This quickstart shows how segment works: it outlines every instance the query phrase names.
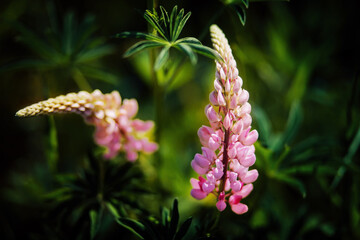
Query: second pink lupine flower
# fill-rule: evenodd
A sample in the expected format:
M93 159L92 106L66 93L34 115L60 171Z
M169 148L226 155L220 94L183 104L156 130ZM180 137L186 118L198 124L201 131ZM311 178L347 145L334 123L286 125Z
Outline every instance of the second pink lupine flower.
M220 212L226 208L227 202L231 207L232 211L238 214L242 214L248 211L248 206L240 202L254 189L252 183L257 179L258 173L256 169L248 170L256 161L254 144L259 136L256 130L250 131L252 119L250 115L251 110L251 106L248 102L249 94L245 89L242 89L242 80L238 75L237 67L227 40L224 34L216 25L212 25L210 29L213 45L215 49L223 59L223 62L216 61L216 74L214 84L214 91L209 94L210 104L205 107L205 113L210 123L210 127L206 126L202 126L198 131L199 138L202 145L202 154L196 154L190 165L200 175L198 179L191 178L192 189L191 194L195 199L203 199L209 194L214 194L217 198L216 206Z
M122 101L120 94L116 90L108 94L103 94L100 90L96 90L91 93L83 91L76 93L70 93L64 96L63 95L40 102L27 107L17 112L16 115L21 117L28 116L33 116L43 114L74 112L83 116L86 122L95 126L95 132L94 136L96 143L106 148L105 158L109 159L114 157L121 151L125 152L126 158L130 161L135 161L138 157L139 152L151 153L157 150L158 146L155 142L151 142L144 136L155 124L151 121L143 121L139 119L133 119L138 111L138 102L134 99L126 99Z

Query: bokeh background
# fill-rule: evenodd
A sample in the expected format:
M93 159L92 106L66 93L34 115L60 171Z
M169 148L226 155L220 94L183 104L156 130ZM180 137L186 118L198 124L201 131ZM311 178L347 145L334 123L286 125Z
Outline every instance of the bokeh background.
M241 216L235 215L229 208L219 215L213 198L198 201L191 198L189 178L197 176L190 166L190 162L201 147L197 135L198 127L208 124L203 109L208 103L208 96L213 86L215 65L212 59L200 56L196 66L185 60L171 85L164 83L160 110L155 104L158 94L151 80L151 69L148 51L123 59L123 53L138 40L113 38L114 34L126 31L147 32L148 26L142 15L149 5L148 1L46 1L6 0L0 2L0 127L2 152L0 174L0 233L2 239L88 239L90 235L91 218L82 203L97 194L82 195L64 207L70 211L53 212L64 200L61 191L91 166L91 160L99 150L92 140L93 128L85 124L79 116L67 115L21 119L14 116L16 111L30 104L65 93L96 89L106 93L117 89L123 98L136 98L139 103L138 118L156 121L157 127L154 137L159 141L160 150L152 156L142 156L134 166L127 165L121 155L108 165L110 169L119 166L129 168L123 174L136 168L141 174L114 187L115 192L135 183L142 186L144 191L125 193L129 198L117 200L120 215L139 220L152 216L159 219L159 207L170 208L175 197L179 200L180 223L192 215L193 221L187 236L220 239L360 239L360 185L359 151L360 139L359 26L360 18L357 1L250 1L246 14L246 23L244 27L234 10L219 0L203 1L159 1L169 12L175 5L193 12L181 35L199 38L204 45L211 46L208 28L214 22L223 30L229 41L252 106L253 126L260 134L256 149L257 161L254 166L260 174L253 191L243 202L249 205L249 212ZM95 239L136 239L135 235L115 222L106 210ZM184 58L180 52L173 51L171 61ZM90 189L95 186L89 181L85 183ZM122 177L115 174L114 179Z

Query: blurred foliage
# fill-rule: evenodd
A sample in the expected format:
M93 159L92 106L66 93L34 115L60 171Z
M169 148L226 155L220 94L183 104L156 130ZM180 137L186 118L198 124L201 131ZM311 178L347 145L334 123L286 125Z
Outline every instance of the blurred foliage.
M190 1L156 1L155 11L146 1L72 2L60 2L15 0L0 2L0 17L3 23L0 28L0 60L1 132L3 133L0 208L0 230L2 239L132 239L182 236L188 239L360 239L360 177L359 156L360 134L360 72L356 52L359 48L357 5L353 2L305 1L208 1L195 4ZM156 58L163 50L142 51L124 60L122 56L135 42L129 38L121 41L110 37L121 31L121 37L140 37L146 41L163 41L162 49L170 42L185 39L179 35L192 36L204 43L200 46L210 46L208 26L217 23L228 37L245 89L249 90L252 107L253 127L259 131L259 139L256 145L257 160L254 166L260 173L251 195L243 201L249 206L249 212L239 217L227 209L220 214L216 209L214 198L198 201L191 198L189 178L196 176L189 163L200 148L200 143L196 134L199 127L208 124L203 111L208 102L208 95L213 87L214 64L211 59L199 57L195 66L186 58L194 59L196 49L172 52L166 59L166 50L159 62L168 62L155 71ZM109 162L97 157L92 138L93 128L84 125L81 118L71 117L16 119L13 114L24 106L42 99L80 89L85 90L96 87L104 91L118 90L124 98L138 98L140 118L155 119L160 149L155 157L142 156L135 164L125 163L121 156ZM175 4L191 13L191 18L181 10L172 16L180 16L178 21L171 22L165 9L174 9ZM182 20L184 26L178 27L178 34L170 34ZM142 15L145 11L147 20L153 23L147 26ZM171 212L163 207L173 203Z
M161 217L160 221L155 218L145 219L144 223L128 218L122 218L118 219L119 224L123 226L128 229L141 239L154 239L152 240L161 239L165 240L169 239L174 240L179 240L184 238L192 222L192 217L188 218L185 222L178 227L179 221L178 201L175 199L172 206L171 215L167 208L162 208L161 213Z
M95 24L95 18L90 15L86 16L83 21L79 22L76 19L73 12L67 12L64 16L61 25L58 21L56 11L53 4L49 1L46 5L48 11L50 27L45 31L44 35L38 35L18 21L10 22L15 29L20 32L19 40L30 49L33 53L37 55L38 59L25 59L8 64L1 67L0 71L6 71L27 68L37 69L42 72L54 72L56 81L65 81L55 74L61 74L61 77L66 79L70 77L75 81L79 88L90 91L92 89L87 80L87 78L100 80L115 84L117 80L116 76L102 70L94 63L98 59L110 54L114 53L114 47L105 43L106 39L103 37L92 37L97 28Z

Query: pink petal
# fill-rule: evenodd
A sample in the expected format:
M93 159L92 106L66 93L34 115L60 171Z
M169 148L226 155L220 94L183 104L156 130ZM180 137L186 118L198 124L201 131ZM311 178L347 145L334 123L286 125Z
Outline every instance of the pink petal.
M136 100L134 99L126 99L123 101L122 110L123 108L126 112L126 115L130 118L134 117L137 114L138 110L138 104Z
M241 108L241 115L245 114L249 114L251 111L251 105L247 102L245 102L243 106Z
M141 140L142 146L142 151L144 151L146 153L152 153L158 150L158 144L153 142L149 142L147 139L143 139Z
M231 205L232 212L233 211L235 213L241 215L239 214L243 214L247 212L248 210L248 209L247 205L241 203L237 203L239 204Z
M216 155L213 150L210 149L206 147L201 147L202 151L203 154L205 158L207 158L210 162L214 162L213 161L216 157Z
M193 159L191 162L191 165L195 172L196 172L200 175L206 174L208 170L208 168L201 168Z
M205 182L202 186L202 190L207 193L208 193L212 192L215 188L215 184L209 183L210 182Z
M254 130L252 131L246 135L246 137L241 139L242 143L247 146L249 146L255 143L258 138L258 134L257 130Z
M231 88L230 79L228 79L227 81L226 79L225 86L225 90L228 94L230 92Z
M241 93L238 99L238 104L242 105L246 102L247 102L249 98L249 94L247 90L243 89L241 92Z
M243 82L241 78L242 77L237 76L237 77L234 82L233 91L235 94L239 94L238 93L240 90Z
M202 145L204 146L208 146L209 139L212 133L213 135L214 131L212 128L202 125L204 126L200 127L197 133L201 142Z
M252 123L252 119L250 115L251 114L246 114L242 116L241 119L241 120L243 124L243 129L247 129L251 124Z
M190 181L191 184L194 189L200 189L199 184L199 180L195 179L196 178L191 178Z
M221 91L218 91L217 94L217 102L218 102L220 106L226 106L226 102L224 97Z
M121 100L122 100L120 95L118 91L114 91L110 93L112 94L111 95L115 104L115 105L120 106L121 104Z
M196 199L200 200L205 198L207 195L207 193L202 191L203 190L197 189L192 189L191 192L191 196L195 198Z
M234 125L232 129L233 133L237 134L238 135L240 134L243 129L243 121L237 121Z
M209 103L205 108L205 113L207 117L210 122L217 122L221 120L221 119L213 108Z
M242 197L243 198L247 197L251 192L253 189L253 184L249 183L251 184L248 184L244 185L240 191L241 192L236 193L236 195L238 195Z
M251 153L253 154L247 154L246 157L240 159L240 163L245 167L249 167L253 165L255 163L256 159L256 158L255 154Z
M223 124L225 129L228 130L231 126L232 128L232 119L229 113L227 113L224 119L224 123Z
M216 204L217 209L221 212L221 211L225 210L226 206L226 204L224 200L219 200Z
M154 124L154 122L152 121L144 121L137 119L136 119L131 122L132 127L137 131L142 132L148 131L149 129L153 128Z
M231 97L230 104L229 108L231 109L235 109L237 106L237 100L238 96L235 94Z
M243 176L241 176L241 178L242 182L246 184L246 183L250 183L255 182L258 177L258 175L259 175L257 170L256 169L252 169L254 170L249 171Z
M223 91L222 86L220 82L219 79L215 79L214 83L214 87L216 91L222 91L222 89Z
M138 156L137 152L133 151L127 151L126 153L126 157L129 161L133 162L134 161L138 158Z
M207 168L211 165L210 164L209 160L202 155L198 153L197 153L194 158L194 160L197 164L198 165L202 168Z
M219 104L218 100L217 99L217 93L216 91L212 91L209 96L209 99L212 105L213 104L214 106L218 106Z
M220 147L221 139L217 134L211 134L211 136L209 140L208 145L211 150L216 150Z

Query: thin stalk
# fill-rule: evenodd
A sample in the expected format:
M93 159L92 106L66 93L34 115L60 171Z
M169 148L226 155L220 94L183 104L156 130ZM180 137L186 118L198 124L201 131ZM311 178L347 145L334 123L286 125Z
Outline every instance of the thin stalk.
M227 176L227 172L229 161L228 152L227 154L229 141L230 133L230 129L226 130L225 131L224 147L223 156L223 162L224 168L223 173L224 173L221 179L221 183L219 189L219 193L223 192L225 187L225 183Z
M165 98L164 91L163 87L159 84L159 79L158 81L157 73L154 68L156 56L157 56L157 52L156 49L151 49L149 55L151 74L151 79L153 83L153 93L155 109L155 115L156 129L155 136L156 140L158 143L160 142L162 127L164 99ZM158 0L148 0L148 9L153 10L151 9L156 9L158 6ZM156 34L156 31L149 23L148 28L148 32L155 34ZM157 155L158 163L160 162L160 155L158 151Z

